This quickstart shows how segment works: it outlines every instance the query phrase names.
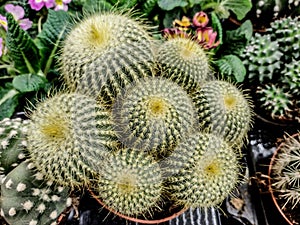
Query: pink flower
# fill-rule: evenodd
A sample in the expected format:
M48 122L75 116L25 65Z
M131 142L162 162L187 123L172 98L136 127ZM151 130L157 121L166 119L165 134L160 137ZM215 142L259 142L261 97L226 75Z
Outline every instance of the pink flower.
M16 21L18 21L18 22L20 26L23 30L27 30L27 29L31 28L32 24L32 20L31 22L28 18L22 18L25 16L25 12L23 8L20 6L15 6L12 4L6 4L4 8L5 8L6 12L11 13Z
M209 19L206 13L202 11L201 11L197 13L196 13L193 18L193 25L197 27L204 27L208 24L209 20Z
M4 39L0 38L0 58L2 56L3 52L3 40Z
M197 40L201 46L202 45L205 49L209 49L217 47L220 43L218 40L216 43L217 32L214 32L212 28L213 27L206 27L204 28L198 28L196 31L196 36Z
M53 0L29 0L28 3L32 9L36 10L37 11L38 11L45 6L47 7L45 8L50 8L55 6L55 1Z
M62 10L67 11L68 9L68 5L66 5L72 1L70 0L55 0L55 5L56 3L54 10Z
M7 21L6 17L0 14L0 26L2 26L7 32Z

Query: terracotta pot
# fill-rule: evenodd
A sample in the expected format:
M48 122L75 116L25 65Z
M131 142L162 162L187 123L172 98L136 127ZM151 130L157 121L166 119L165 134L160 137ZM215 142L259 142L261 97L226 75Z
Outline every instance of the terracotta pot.
M163 218L157 219L144 219L127 216L120 213L110 208L101 201L92 190L88 190L92 197L101 205L106 209L116 215L126 220L141 224L160 224L166 222L175 218L179 216L185 212L188 208L179 209L179 210Z
M274 192L271 185L272 185L272 168L275 162L276 158L276 157L285 143L285 141L283 141L277 148L274 153L271 159L268 170L268 179L269 191L271 195L272 201L273 199L274 204L278 210L281 215L284 219L289 225L295 225L288 217L284 212L281 207L278 201L277 197ZM295 134L290 137L295 137L299 135L298 133Z

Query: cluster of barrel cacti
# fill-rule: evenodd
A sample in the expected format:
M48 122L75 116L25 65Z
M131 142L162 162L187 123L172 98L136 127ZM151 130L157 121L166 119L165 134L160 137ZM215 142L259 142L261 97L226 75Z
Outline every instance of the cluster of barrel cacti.
M59 91L45 99L29 112L29 122L25 139L27 141L26 156L41 176L56 187L69 187L73 189L90 188L106 206L119 213L134 217L151 215L153 211L162 210L166 200L183 207L200 207L217 206L229 195L239 182L241 169L239 165L240 150L245 142L252 123L252 111L251 102L245 93L235 85L226 81L214 79L205 50L193 40L181 37L165 40L155 40L147 23L131 14L112 12L90 14L80 21L76 22L64 41L60 57L60 64L62 79L65 84L65 90ZM5 217L10 213L3 207Z
M300 133L296 133L295 135L286 137L278 149L277 153L275 156L274 161L272 165L271 175L272 179L272 188L275 193L278 194L280 199L284 199L285 203L284 205L291 204L293 209L300 201L300 178L299 174L300 170Z
M300 41L300 22L298 18L286 17L287 18L278 19L272 22L269 28L263 34L257 33L253 36L250 42L242 54L243 61L248 71L248 76L250 83L257 86L258 102L266 113L273 118L287 120L300 121L300 74L300 67L298 62L300 57L299 51Z

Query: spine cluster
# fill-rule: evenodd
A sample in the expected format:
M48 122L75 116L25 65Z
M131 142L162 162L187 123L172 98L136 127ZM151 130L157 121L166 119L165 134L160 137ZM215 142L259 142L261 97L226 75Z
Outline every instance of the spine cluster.
M284 140L275 156L274 164L272 165L272 169L271 173L273 178L272 185L273 190L279 193L279 198L284 199L287 203L291 203L294 207L299 204L300 198L300 178L299 174L300 170L300 133L293 136L290 136Z

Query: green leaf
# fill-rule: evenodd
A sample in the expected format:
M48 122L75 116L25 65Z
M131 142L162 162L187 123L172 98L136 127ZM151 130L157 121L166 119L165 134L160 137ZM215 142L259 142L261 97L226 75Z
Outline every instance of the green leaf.
M10 118L13 114L15 111L16 107L17 107L19 102L18 101L19 93L17 90L13 89L5 89L0 87L0 120L4 119L5 118Z
M224 9L228 11L230 10L236 15L238 20L242 20L251 9L252 8L252 4L251 0L223 0L222 2L221 0L221 5Z
M15 67L18 70L22 73L37 73L40 69L40 64L39 60L40 58L39 51L36 45L27 32L20 28L19 24L15 20L12 14L8 14L7 17L8 24L8 28L6 40L6 45L9 51L9 56L13 59Z
M188 2L185 0L158 0L158 6L162 9L168 11L173 9L177 7L184 7L188 5Z
M240 27L235 30L227 30L226 33L226 38L224 41L224 46L226 46L226 48L224 51L225 54L231 54L240 55L244 49L248 44L253 34L253 29L252 24L250 20L246 20Z
M214 62L218 68L220 73L223 77L229 78L233 78L236 82L243 82L245 78L246 73L246 69L243 64L241 60L235 55L225 55L227 56L223 56L221 59L214 61Z
M41 53L41 67L45 75L47 74L53 63L54 57L58 50L62 40L66 37L66 30L69 24L70 17L68 13L62 10L56 11L49 9L47 21L43 24L43 28L41 33L37 36Z
M157 1L159 0L145 0L142 4L142 10L143 12L146 16L150 14L157 4Z
M83 7L82 7L84 12L95 12L95 9L100 9L102 11L108 11L112 9L113 7L113 5L107 1L105 0L86 0L83 5Z
M44 87L47 81L45 78L38 75L32 74L24 74L14 77L13 82L12 82L15 89L19 90L22 93L34 91L38 91L40 89Z
M212 27L215 32L216 30L218 35L218 39L220 42L220 46L223 42L223 32L222 25L217 15L213 12L211 13Z

